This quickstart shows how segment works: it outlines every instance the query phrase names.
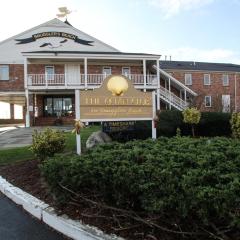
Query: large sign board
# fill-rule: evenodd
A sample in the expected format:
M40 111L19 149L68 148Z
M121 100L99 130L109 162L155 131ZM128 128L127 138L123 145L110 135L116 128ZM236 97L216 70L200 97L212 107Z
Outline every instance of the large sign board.
M135 89L131 81L125 77L121 75L112 75L105 79L101 87L97 89L85 91L84 90L80 92L80 117L82 121L112 121L145 120L153 120L153 109L152 92L142 92Z
M45 38L50 38L55 37L64 38L65 40L60 43L65 43L67 40L68 39L75 41L77 43L84 45L92 46L93 41L90 41L82 39L77 36L73 34L62 32L58 32L52 31L54 32L43 32L37 33L27 38L21 39L15 39L16 42L17 40L17 44L25 44L37 41L38 39ZM42 47L44 46L39 46Z

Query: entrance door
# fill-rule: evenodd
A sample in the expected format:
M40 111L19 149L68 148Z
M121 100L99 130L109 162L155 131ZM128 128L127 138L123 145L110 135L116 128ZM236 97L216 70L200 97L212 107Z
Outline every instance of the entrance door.
M80 77L80 65L78 64L66 64L65 66L66 80L68 85L80 85L81 80Z
M230 112L230 95L222 95L222 111L225 112Z

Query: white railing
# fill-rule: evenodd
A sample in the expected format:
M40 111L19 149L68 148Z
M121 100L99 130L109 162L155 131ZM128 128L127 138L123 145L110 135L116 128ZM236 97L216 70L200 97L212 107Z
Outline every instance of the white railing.
M52 85L50 86L59 85L64 85L65 83L65 75L63 74L28 74L28 85L35 86Z
M87 85L100 85L102 84L104 80L108 75L104 74L88 74L87 77Z
M166 100L177 107L181 109L185 109L188 105L188 103L165 88L161 86L160 89L160 96L164 97L165 99Z
M85 76L86 75L82 74L79 75L79 79L75 79L75 77L70 76L63 74L28 74L28 85L31 86L55 86L64 85L69 86L78 85L82 86L85 85ZM93 86L101 85L102 84L104 80L108 75L104 74L87 74L87 81L86 85ZM140 74L130 74L125 77L127 77L132 81L134 85L144 85L144 75ZM157 86L157 76L155 75L146 75L146 86Z

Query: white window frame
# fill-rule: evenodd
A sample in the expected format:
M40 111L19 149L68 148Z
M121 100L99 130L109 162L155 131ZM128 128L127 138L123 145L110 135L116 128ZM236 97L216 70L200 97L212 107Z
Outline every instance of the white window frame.
M190 73L185 73L185 85L187 86L191 86L192 85L192 74ZM188 80L187 77L190 77L190 81L191 81L190 83L186 81Z
M108 66L104 66L102 69L102 74L108 76L112 74L112 68ZM110 69L110 74L108 75L104 73L104 69Z
M213 107L212 106L212 96L209 95L205 96L204 102L205 100L205 107ZM210 104L209 106L206 104L207 103L206 99L209 98L210 102L209 100Z
M223 74L222 77L222 82L223 86L229 86L229 75L227 74ZM224 76L228 77L227 78L227 83L224 82Z
M130 74L131 76L131 68L129 67L122 67L122 74L123 76L127 76L127 78ZM124 69L128 69L129 72L128 75L125 75L124 73Z
M211 75L209 74L204 74L204 80L203 78L204 82L204 85L207 86L211 85ZM206 77L208 77L208 82L206 82Z
M9 71L10 73L9 65L0 65L0 71L2 70L1 69L7 68L8 74L7 72L7 77L5 78L2 77L1 72L0 72L0 81L9 81L10 80L10 76Z

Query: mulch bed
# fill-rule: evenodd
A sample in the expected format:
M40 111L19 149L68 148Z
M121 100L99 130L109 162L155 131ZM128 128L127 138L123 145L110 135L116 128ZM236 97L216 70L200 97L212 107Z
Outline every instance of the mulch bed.
M125 214L111 209L102 209L88 202L83 202L83 201L68 203L68 205L57 205L47 187L40 173L39 166L38 168L39 162L36 160L31 160L11 165L0 167L0 175L7 179L11 183L47 203L57 209L58 213L68 215L70 218L82 221L83 223L95 226L107 233L113 233L126 239L137 240L161 240L200 239L207 240L206 235L204 238L200 238L190 236L168 233L141 223L123 215ZM161 222L161 218L158 216L157 222L166 226L166 222ZM99 201L100 204L104 202L96 197L93 201Z

